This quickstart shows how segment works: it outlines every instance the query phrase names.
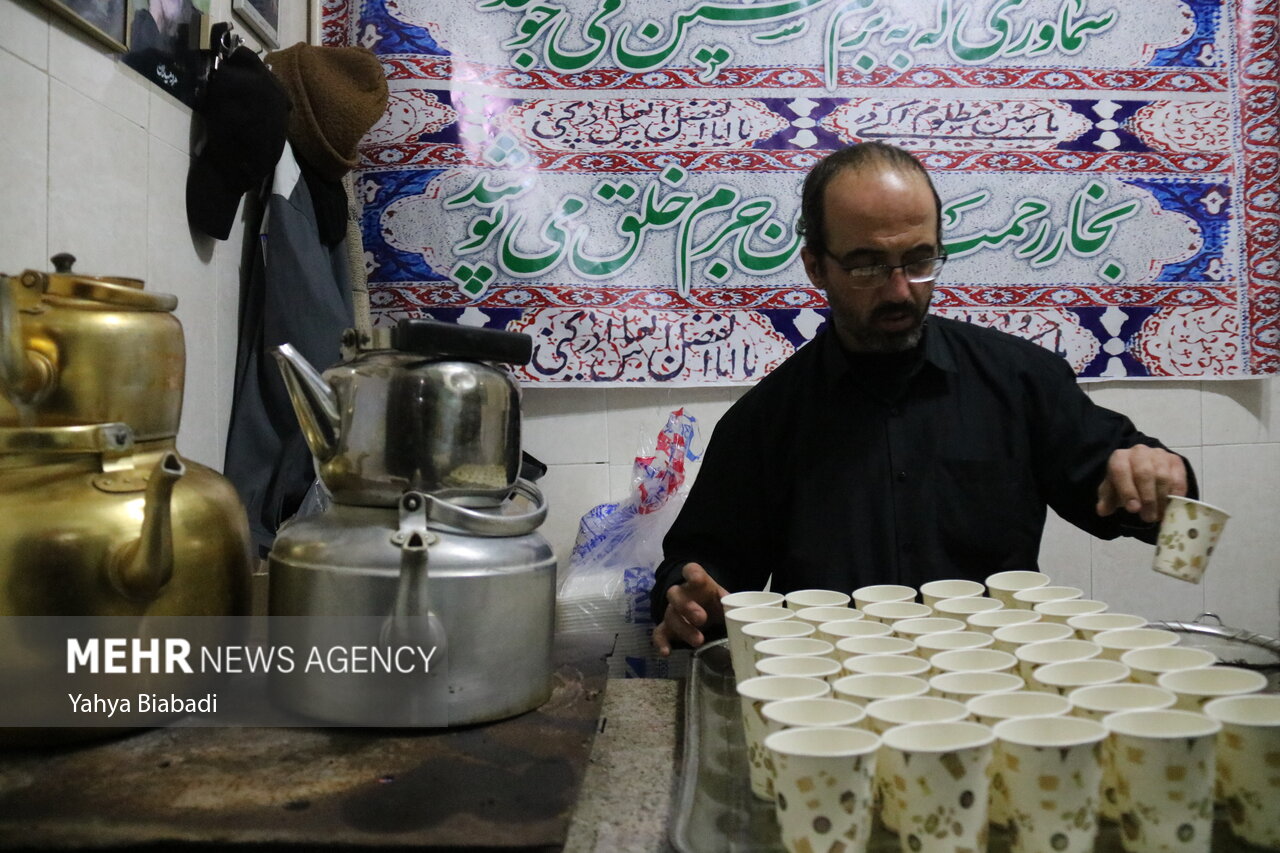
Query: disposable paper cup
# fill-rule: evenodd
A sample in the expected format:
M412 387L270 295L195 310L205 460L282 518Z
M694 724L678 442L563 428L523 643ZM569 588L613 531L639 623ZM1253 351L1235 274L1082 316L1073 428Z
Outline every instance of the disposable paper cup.
M1050 622L1036 621L1037 622L1001 627L993 632L994 648L1012 653L1020 646L1038 642L1070 639L1074 637L1074 631L1068 626Z
M1104 631L1145 627L1148 623L1145 617L1132 614L1106 612L1102 613L1073 616L1068 618L1066 624L1074 629L1079 639L1090 640L1097 634Z
M898 601L913 601L916 596L916 590L910 586L891 584L880 584L860 587L852 592L855 607L862 610L866 605L875 602Z
M987 577L985 583L990 596L1003 602L1006 608L1013 608L1013 595L1017 592L1028 589L1050 585L1051 580L1049 576L1041 572L1020 570L998 572Z
M932 608L941 599L983 596L987 590L982 583L965 579L951 579L927 582L920 587L921 600Z
M843 661L844 674L888 674L922 676L930 670L930 663L914 655L853 655Z
M915 723L938 723L963 721L968 711L962 703L926 696L876 700L866 707L866 727L880 736L893 727ZM876 803L880 810L881 824L895 833L899 827L895 796L890 789L895 777L906 778L906 769L898 764L899 754L882 747L877 757L876 786Z
M836 656L842 660L852 655L871 654L914 654L916 650L916 645L914 641L889 635L869 637L849 637L843 638L836 643Z
M942 599L937 601L932 605L935 615L951 618L966 619L973 614L991 612L1004 609L1004 604L1000 600L982 596L973 596Z
M1017 673L1027 682L1028 689L1046 689L1034 679L1034 670L1045 664L1091 659L1099 656L1103 650L1096 643L1073 639L1063 639L1038 642L1020 646L1013 653L1019 659Z
M821 589L805 589L790 592L785 594L786 605L789 609L798 610L807 607L827 606L842 607L848 607L852 597L847 593L833 590Z
M1215 738L1223 725L1202 714L1176 710L1120 711L1104 718L1103 723L1109 730L1116 775L1122 846L1131 853L1158 851L1210 853L1214 799Z
M1200 668L1178 670L1162 674L1157 679L1157 685L1171 691L1178 697L1176 709L1199 712L1209 700L1223 697L1256 693L1266 689L1268 679L1262 673L1241 667L1225 666L1213 666Z
M832 621L821 623L818 627L817 636L834 644L847 637L857 637L888 636L892 634L892 626L859 618Z
M943 673L930 677L929 682L931 695L956 701L966 702L973 698L982 695L1020 691L1026 687L1022 677L1010 672L981 672L957 671Z
M961 630L921 635L915 641L917 646L916 655L927 660L938 652L964 649L985 648L992 646L994 641L991 635L978 631L971 631Z
M1109 732L1101 723L1085 719L1066 717L1030 717L1000 721L992 729L999 745L998 770L1008 799L1013 853L1047 853L1052 850L1067 853L1092 853L1098 829L1095 813L1102 776L1102 744ZM1077 816L1075 820L1064 820L1064 816Z
M858 727L865 715L864 709L854 703L830 697L805 699L791 699L769 702L762 706L761 713L765 721L767 735L787 728L810 727L842 727L847 728Z
M762 656L757 647L761 641L782 638L797 638L810 637L816 633L816 626L793 619L780 619L771 621L748 623L741 628L744 643L750 646L750 653L753 666Z
M1177 699L1173 693L1154 686L1120 683L1081 687L1068 694L1074 716L1090 719L1101 723L1109 714L1131 710L1161 710L1171 708ZM1104 744L1102 757L1103 763L1103 778L1098 811L1101 816L1114 822L1119 820L1120 815L1118 802L1117 779L1115 772L1112 740L1108 739Z
M1124 653L1133 649L1174 646L1179 642L1180 638L1176 632L1151 628L1133 628L1099 632L1090 640L1102 647L1102 657L1118 661Z
M1204 707L1204 714L1224 725L1216 745L1223 799L1233 832L1238 837L1263 849L1280 850L1280 695L1269 694L1221 698L1210 701Z
M828 657L796 656L764 657L755 664L758 675L799 676L817 678L832 682L844 674L840 663Z
M1192 583L1199 583L1230 515L1219 507L1181 496L1170 496L1161 522L1153 564L1155 571Z
M754 674L754 663L750 648L755 640L750 640L741 632L745 625L757 622L780 620L794 618L794 613L781 606L771 605L734 608L724 613L724 618L732 667L737 679L741 680L750 677Z
M740 698L741 712L747 749L752 793L760 799L773 800L773 781L762 743L768 729L762 711L765 704L786 699L817 698L828 696L832 686L820 678L789 676L758 676L738 682L737 688Z
M833 683L831 687L837 697L863 706L878 699L882 699L924 695L928 692L929 686L927 680L914 676L887 674L855 674L842 677Z
M1064 599L1041 602L1033 606L1033 611L1041 614L1043 620L1066 624L1071 616L1094 614L1105 612L1109 606L1106 602L1092 599Z
M933 609L925 604L909 601L893 601L889 602L873 602L866 605L863 611L866 619L880 622L891 625L903 619L914 618L922 618L932 615Z
M828 621L841 621L860 620L864 618L863 612L850 607L817 606L802 608L794 611L796 618L811 623L816 626Z
M1056 694L1028 691L1020 689L1015 691L971 697L965 704L973 721L993 727L1002 720L1025 717L1064 716L1070 711L1070 703ZM1002 763L1000 743L998 739L993 746L993 760L988 769L988 776L991 782L988 811L989 823L1005 827L1010 817L1006 785L999 771Z
M1190 646L1165 646L1133 649L1122 654L1119 660L1131 668L1130 678L1133 682L1155 685L1159 676L1167 672L1211 666L1218 662L1217 656L1209 650Z
M1015 656L1006 652L983 648L939 651L930 658L932 673L936 675L951 672L1013 672L1019 663Z
M987 850L987 808L990 783L987 774L991 759L994 736L989 727L970 722L914 723L890 728L882 737L884 747L897 754L892 761L906 772L892 774L889 790L893 795L903 850L918 853L952 853L966 849Z
M1013 594L1013 603L1009 606L1025 609L1034 609L1035 604L1052 601L1079 599L1083 597L1083 590L1075 586L1046 586L1023 590Z
M780 593L768 591L741 591L728 594L721 597L720 602L722 608L725 612L742 607L767 606L781 606L784 601L784 596Z
M948 631L960 631L965 629L966 625L962 620L938 617L925 617L914 619L906 619L895 622L892 626L892 630L895 635L915 641L920 636L927 634Z
M1000 628L1040 621L1041 615L1032 611L1017 609L1009 609L1002 604L1002 608L985 612L975 613L964 618L971 630L978 630L988 633L992 633Z
M775 810L783 847L791 853L831 849L833 841L843 841L849 851L864 850L871 833L872 811L872 789L880 737L864 729L806 727L788 729L768 735L765 746L777 777Z
M760 640L753 646L758 660L767 657L799 656L828 658L834 660L835 649L831 643L808 636L800 637L786 637Z
M1039 685L1038 689L1051 690L1065 696L1080 687L1095 685L1119 683L1126 680L1130 673L1129 667L1119 662L1100 658L1044 664L1033 671L1033 678Z

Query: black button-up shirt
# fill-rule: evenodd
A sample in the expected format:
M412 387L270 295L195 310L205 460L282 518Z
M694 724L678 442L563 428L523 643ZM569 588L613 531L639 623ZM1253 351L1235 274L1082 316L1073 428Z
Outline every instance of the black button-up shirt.
M904 354L851 354L844 351L830 326L742 397L718 423L684 507L665 540L653 594L654 619L661 619L667 587L679 581L681 566L695 560L728 590L761 589L770 575L776 592L815 587L848 591L874 582L918 585L934 579L967 578L980 581L997 570L1035 569L1047 506L1078 527L1105 540L1128 534L1153 543L1158 527L1122 510L1104 519L1096 514L1097 491L1112 451L1140 444L1163 445L1138 432L1128 417L1093 404L1064 359L1028 341L982 327L930 315L919 347ZM1187 467L1191 495L1196 495L1194 476Z

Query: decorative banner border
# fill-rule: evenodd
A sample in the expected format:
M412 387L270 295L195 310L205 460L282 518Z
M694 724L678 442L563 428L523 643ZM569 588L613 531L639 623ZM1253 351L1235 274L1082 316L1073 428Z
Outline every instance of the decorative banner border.
M872 138L908 147L926 162L942 196L950 263L933 299L935 312L1005 329L1063 354L1082 377L1241 377L1280 372L1280 66L1280 0L975 0L702 0L600 0L568 4L515 0L367 0L359 5L330 0L325 7L325 42L364 45L380 55L392 93L388 112L364 140L358 185L375 322L418 316L525 331L535 338L535 357L521 380L557 384L744 384L754 382L814 335L825 319L825 301L802 274L794 225L802 176L826 151Z

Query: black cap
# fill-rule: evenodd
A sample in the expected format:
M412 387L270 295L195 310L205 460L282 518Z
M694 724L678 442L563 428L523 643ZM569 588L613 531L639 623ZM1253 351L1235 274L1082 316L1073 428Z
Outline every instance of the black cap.
M258 186L273 170L283 151L288 123L289 99L276 78L253 51L240 46L230 54L211 75L204 100L199 109L205 120L205 143L189 170L186 193L188 219L191 226L217 239L227 240L243 193Z

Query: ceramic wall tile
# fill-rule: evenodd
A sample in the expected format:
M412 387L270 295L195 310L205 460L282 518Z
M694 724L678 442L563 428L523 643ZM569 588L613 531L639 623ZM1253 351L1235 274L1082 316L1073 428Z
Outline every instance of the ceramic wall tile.
M151 136L164 142L177 150L186 152L191 150L191 135L193 119L191 108L171 97L156 90L150 93L148 100L148 130Z
M550 465L547 474L537 482L547 499L549 507L547 519L538 531L551 543L557 558L558 570L562 575L568 565L573 546L576 540L581 517L590 509L609 500L609 472L606 464Z
M222 449L218 441L218 413L217 378L218 372L217 283L213 265L203 259L197 251L184 216L173 216L173 209L182 209L188 160L187 153L151 137L147 187L149 210L147 225L147 288L172 293L178 297L176 315L183 325L187 355L182 422L177 446L183 455L205 465L221 466Z
M611 388L606 391L608 426L608 463L619 465L630 465L637 454L651 452L654 447L656 437L666 422L671 411L679 406L678 402L673 403L670 388Z
M47 74L7 52L0 50L0 101L5 127L0 136L0 236L0 270L13 274L28 268L44 270L50 268L47 247L48 207L48 135L49 91ZM14 17L14 10L7 10L0 18L0 32L4 27L4 17Z
M523 430L522 443L525 450L546 464L604 463L607 459L607 443L608 423L604 407L606 391L589 388L543 388L525 385L522 397Z
M0 4L0 49L8 52L39 69L47 69L49 37L49 12L34 0L12 0Z
M1092 596L1091 536L1058 516L1049 510L1039 556L1039 568L1053 579L1054 583L1075 586L1084 590L1086 598Z
M1280 376L1244 380L1209 382L1202 383L1204 445L1245 444L1280 440Z
M1158 439L1168 446L1178 445L1195 446L1202 443L1201 407L1201 383L1196 381L1173 381L1147 382L1128 381L1092 383L1085 386L1092 399L1100 405L1127 415L1141 431Z
M149 145L145 128L96 102L58 80L49 81L49 124L51 128L75 128L74 132L51 132L49 143L48 218L48 247L51 252L70 252L78 258L76 269L88 273L146 278L148 189L147 162ZM154 203L171 205L162 212L167 216L176 216L172 201L158 200Z
M155 87L119 60L118 56L54 15L51 19L49 47L49 72L51 77L69 86L96 103L117 113L140 127L148 124L149 98ZM67 132L80 137L80 128L73 124L60 125ZM57 133L59 126L55 121L52 132Z
M1204 498L1232 514L1201 584L1205 589L1205 609L1218 614L1225 624L1280 638L1280 573L1277 569L1275 555L1280 552L1280 491L1280 443L1205 447L1202 474Z
M1156 572L1151 568L1154 546L1130 538L1122 538L1110 541L1092 540L1093 583L1092 596L1109 604L1111 611L1138 614L1152 620L1191 620L1204 611L1204 592L1202 586L1188 583Z
M207 240L211 248L215 270L215 283L217 294L217 337L216 354L218 371L217 378L217 422L219 455L217 469L222 470L225 457L225 448L234 394L234 386L239 327L239 300L241 285L241 261L244 243L244 225L237 220L233 223L228 241L220 242L198 235L197 240Z

